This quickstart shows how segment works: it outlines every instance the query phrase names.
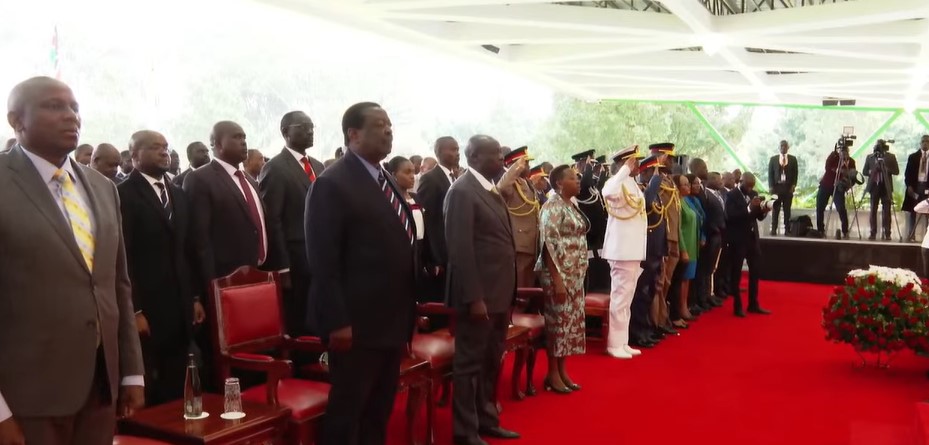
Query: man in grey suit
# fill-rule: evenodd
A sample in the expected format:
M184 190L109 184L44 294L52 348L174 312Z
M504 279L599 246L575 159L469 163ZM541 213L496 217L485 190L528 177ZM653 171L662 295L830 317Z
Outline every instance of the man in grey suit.
M0 403L0 444L57 445L107 445L112 444L116 414L127 415L144 404L143 365L132 302L121 225L120 206L115 185L99 174L67 157L77 145L81 126L77 100L68 86L54 79L39 76L18 84L9 95L7 119L20 141L11 151L0 156L0 201L9 211L0 212L0 295Z
M451 185L445 200L445 231L448 255L447 305L455 311L456 322L454 367L453 432L455 445L485 445L479 435L509 439L519 438L518 434L499 427L499 415L493 395L500 369L511 306L514 300L516 288L516 256L512 228L506 206L492 179L503 174L503 159L500 144L489 136L478 135L471 138L465 152L470 170Z

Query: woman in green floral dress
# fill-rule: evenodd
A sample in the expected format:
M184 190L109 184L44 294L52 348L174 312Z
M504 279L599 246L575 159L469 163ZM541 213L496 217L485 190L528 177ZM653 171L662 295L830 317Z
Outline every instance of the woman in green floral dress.
M586 233L589 229L589 222L572 201L580 191L580 181L575 171L564 165L554 168L549 179L556 193L542 207L540 217L540 233L541 255L536 266L546 297L544 311L549 369L545 382L546 389L559 393L568 393L581 389L569 378L565 364L565 357L572 355L584 354L585 347L584 278L588 267Z

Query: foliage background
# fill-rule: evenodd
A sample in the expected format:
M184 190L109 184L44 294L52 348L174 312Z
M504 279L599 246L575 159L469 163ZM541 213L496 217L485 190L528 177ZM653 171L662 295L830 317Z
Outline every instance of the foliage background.
M567 162L571 154L593 147L602 155L633 143L675 142L681 153L706 159L712 170L731 170L741 165L711 135L686 105L615 102L588 103L556 94L547 88L496 68L458 59L243 0L167 0L143 3L112 0L32 0L28 2L0 2L0 53L5 63L0 73L0 91L7 91L26 77L54 72L49 55L55 28L59 34L58 56L63 78L75 91L82 106L83 141L95 145L106 141L123 148L132 132L144 128L160 130L181 153L189 142L207 140L211 126L218 120L235 119L247 130L249 145L271 156L281 149L278 121L287 110L302 109L312 116L317 126L315 156L327 160L341 143L340 115L349 104L367 99L381 103L392 116L396 155L430 154L435 138L450 134L463 144L475 133L491 134L507 146L529 145L538 161ZM824 161L844 126L854 126L861 142L889 118L890 112L836 111L784 108L701 105L696 106L731 145L741 163L764 179L767 162L782 138L788 140L800 162L799 206L811 206ZM886 132L898 140L894 150L903 169L907 153L916 149L919 136L928 132L912 115L904 115ZM12 130L0 124L0 137L10 137ZM861 166L870 148L857 156Z

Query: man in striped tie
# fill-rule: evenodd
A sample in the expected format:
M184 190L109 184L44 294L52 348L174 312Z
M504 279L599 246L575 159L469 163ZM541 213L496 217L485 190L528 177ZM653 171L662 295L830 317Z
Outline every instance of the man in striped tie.
M10 93L7 118L19 142L10 152L0 155L0 200L9 211L0 212L0 308L0 404L0 444L111 445L117 414L127 415L144 404L143 368L127 270L117 192L113 183L94 171L68 158L79 141L81 122L78 103L67 84L43 76L20 83Z
M415 229L410 208L402 197L400 187L379 165L392 149L391 122L386 112L376 103L360 103L349 108L343 116L342 127L347 150L343 158L321 173L311 187L306 202L306 248L311 278L308 318L328 347L332 389L319 443L323 445L340 445L352 443L378 445L385 443L386 430L396 392L401 360L412 334L415 310L415 263L413 240Z

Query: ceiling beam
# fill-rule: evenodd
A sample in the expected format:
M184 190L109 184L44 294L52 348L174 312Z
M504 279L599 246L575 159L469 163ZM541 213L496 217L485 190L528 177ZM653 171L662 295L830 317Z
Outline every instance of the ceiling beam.
M521 63L544 64L558 64L571 63L579 60L636 55L646 53L664 52L668 50L678 48L683 42L679 41L673 42L659 40L650 44L628 45L620 46L613 44L565 45L533 45L508 47L506 55L509 60ZM689 44L696 44L692 40Z
M492 5L516 4L548 3L552 0L365 0L363 4L383 10L408 10L451 7Z
M845 27L870 25L926 17L929 10L929 2L922 0L860 0L848 2L834 3L807 7L798 7L718 17L717 32L735 35L782 35ZM872 32L876 32L880 30L876 28Z
M391 22L454 44L468 46L488 44L500 45L521 45L594 44L635 45L654 43L655 37L638 34L623 34L610 32L564 29L555 29L537 26L506 26L482 23L429 21L392 19ZM679 38L687 38L687 34L682 34Z
M593 8L548 4L526 4L522 5L499 5L427 9L407 11L382 11L378 13L381 18L390 19L463 22L493 24L507 26L533 26L558 29L641 35L655 37L664 35L675 36L690 33L689 28L672 15L647 12L602 8Z

